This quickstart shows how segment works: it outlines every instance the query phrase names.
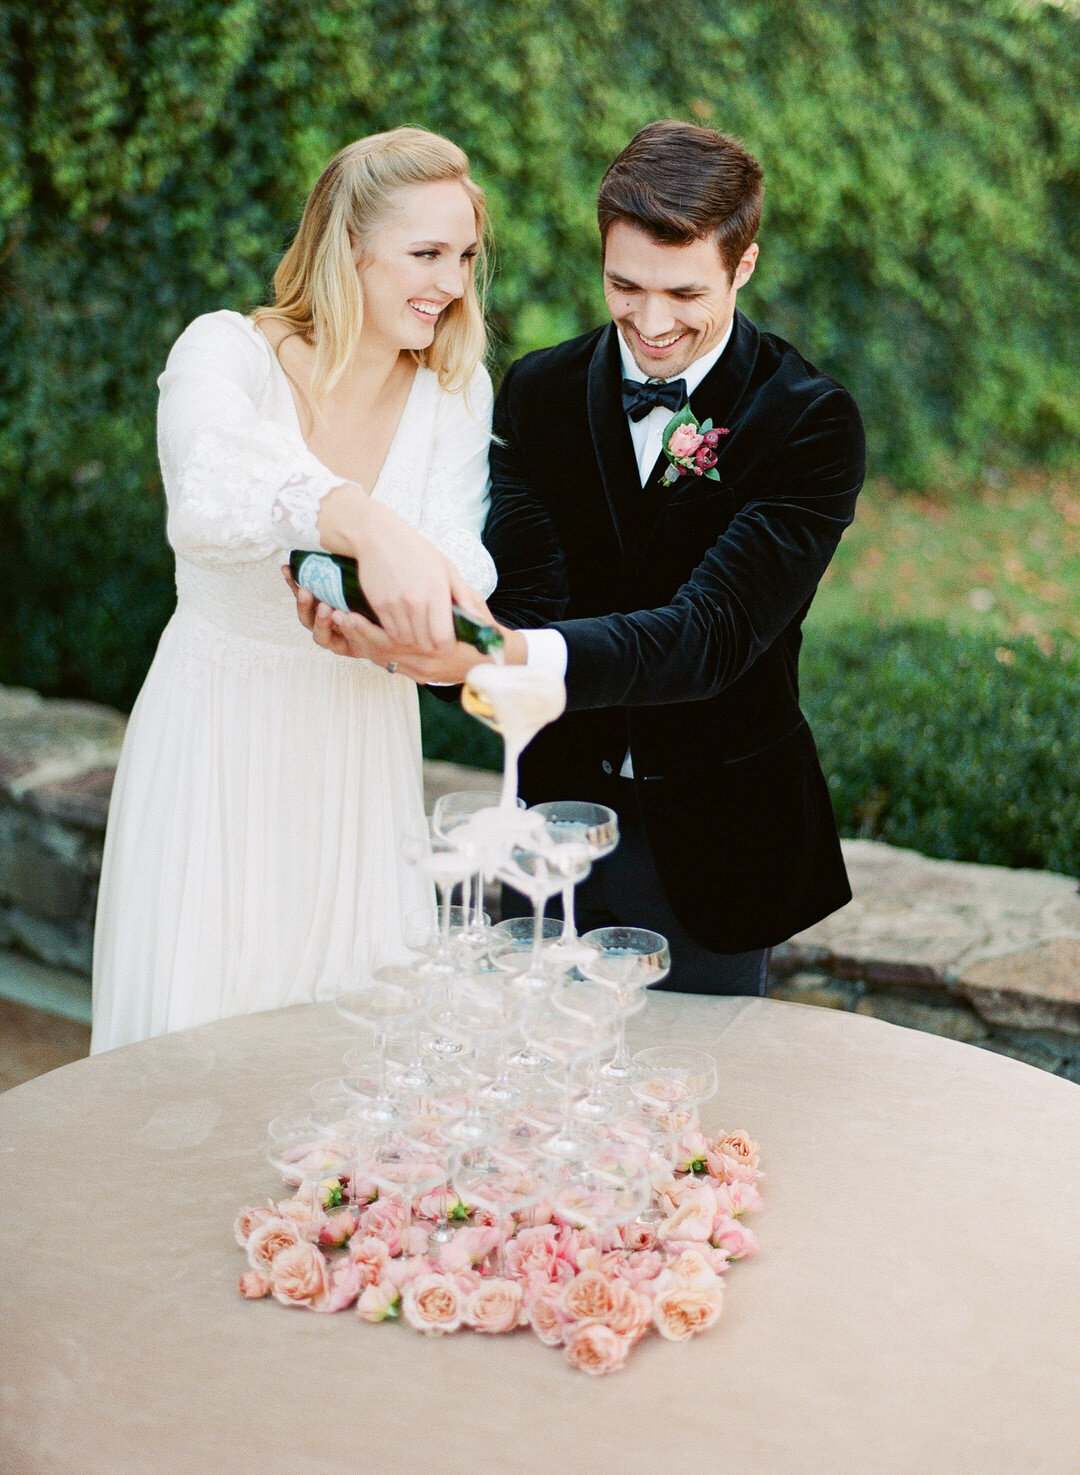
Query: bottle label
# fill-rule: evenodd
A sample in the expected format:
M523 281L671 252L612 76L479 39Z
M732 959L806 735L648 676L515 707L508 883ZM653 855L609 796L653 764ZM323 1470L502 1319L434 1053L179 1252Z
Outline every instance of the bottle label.
M313 552L303 559L297 574L297 583L308 590L320 601L337 610L348 611L341 570L328 556Z

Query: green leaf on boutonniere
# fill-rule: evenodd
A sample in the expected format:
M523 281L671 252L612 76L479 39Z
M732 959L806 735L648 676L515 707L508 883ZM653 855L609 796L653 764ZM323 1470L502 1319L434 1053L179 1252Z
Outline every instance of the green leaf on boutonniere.
M721 480L720 476L716 469L712 468L704 473L705 478L717 481Z
M663 432L662 443L666 452L668 442L676 427L685 424L697 424L696 420L688 403L670 419Z
M699 432L703 434L712 429L713 427L713 423L711 417L709 417L698 426Z

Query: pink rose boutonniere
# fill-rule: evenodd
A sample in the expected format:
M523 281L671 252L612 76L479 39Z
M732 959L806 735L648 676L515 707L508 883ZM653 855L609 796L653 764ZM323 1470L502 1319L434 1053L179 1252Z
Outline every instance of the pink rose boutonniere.
M671 419L665 429L662 440L662 449L669 462L660 484L671 487L682 475L696 475L719 481L719 473L715 470L718 459L717 447L721 438L731 432L726 428L714 427L711 419L707 419L699 424L687 405Z

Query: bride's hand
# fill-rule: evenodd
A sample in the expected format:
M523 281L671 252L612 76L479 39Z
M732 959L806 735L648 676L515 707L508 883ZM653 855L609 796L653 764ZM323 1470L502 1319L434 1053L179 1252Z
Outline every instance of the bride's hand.
M387 638L394 644L432 655L454 643L451 606L457 576L445 556L389 508L369 501L355 550L361 586Z

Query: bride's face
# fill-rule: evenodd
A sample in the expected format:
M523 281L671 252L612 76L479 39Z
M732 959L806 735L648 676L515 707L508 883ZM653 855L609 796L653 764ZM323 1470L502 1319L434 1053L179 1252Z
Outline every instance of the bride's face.
M397 350L423 350L431 345L440 316L451 303L465 294L478 248L475 212L462 184L452 180L403 187L394 194L391 213L370 238L357 266L364 299L363 339Z

